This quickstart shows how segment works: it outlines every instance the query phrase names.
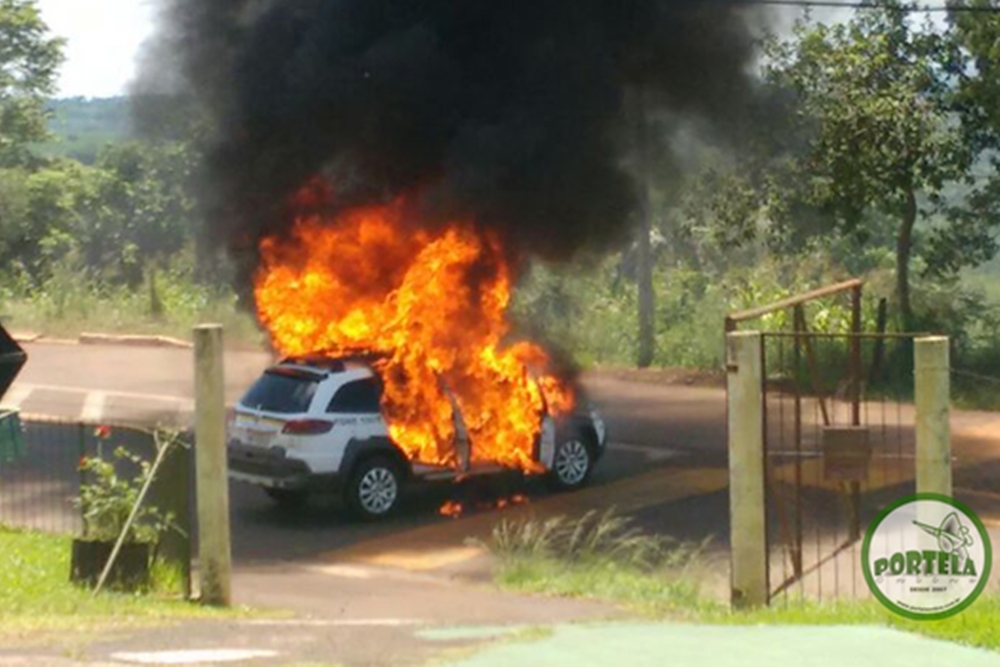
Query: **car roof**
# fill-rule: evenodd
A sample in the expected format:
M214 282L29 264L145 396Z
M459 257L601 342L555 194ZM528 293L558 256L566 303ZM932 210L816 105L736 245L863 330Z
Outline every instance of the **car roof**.
M291 356L282 359L269 370L278 372L285 371L303 372L316 376L316 379L331 379L342 383L357 379L361 379L376 376L368 360L359 356L333 356L320 353L311 354Z

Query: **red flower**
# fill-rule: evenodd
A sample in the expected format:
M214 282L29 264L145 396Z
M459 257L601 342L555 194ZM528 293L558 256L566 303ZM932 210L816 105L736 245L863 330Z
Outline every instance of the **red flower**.
M102 439L106 439L110 437L111 433L111 428L106 425L101 425L96 427L94 433L95 437Z

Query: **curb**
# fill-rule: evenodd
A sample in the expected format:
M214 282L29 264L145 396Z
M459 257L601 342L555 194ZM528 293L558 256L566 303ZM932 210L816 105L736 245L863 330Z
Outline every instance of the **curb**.
M153 347L179 349L193 349L193 342L184 339L159 335L113 334L99 333L82 333L76 338L54 338L31 332L11 332L11 336L16 342L25 344L60 345L119 345L137 347ZM226 346L226 352L257 352L274 354L272 350L263 345L242 341L237 341Z
M50 338L41 334L29 333L12 333L11 336L17 343L35 343L51 345L78 345L78 339L58 338Z
M76 339L51 338L32 332L13 332L12 337L17 343L32 343L62 345L115 345L188 349L193 349L193 343L182 339L167 336L155 335L114 334L98 333L81 333Z
M172 337L156 335L123 335L99 333L81 333L78 338L78 342L83 345L115 345L138 346L165 347L188 349L193 348L193 344L188 341Z
M30 332L11 332L11 336L17 343L32 343L37 341L41 338L41 334Z

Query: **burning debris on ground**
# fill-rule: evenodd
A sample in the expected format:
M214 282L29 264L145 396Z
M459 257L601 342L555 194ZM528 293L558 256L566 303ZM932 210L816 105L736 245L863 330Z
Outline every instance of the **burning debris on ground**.
M281 354L375 352L392 439L414 460L455 465L456 412L469 430L473 460L534 470L533 452L544 416L568 413L577 399L572 385L553 370L550 355L537 344L516 340L506 317L512 286L527 261L566 259L582 248L600 247L625 236L633 207L633 190L625 168L631 94L640 88L649 112L696 120L707 126L726 126L753 92L746 66L754 45L746 10L718 0L550 0L532 3L473 0L164 0L154 68L147 67L140 88L172 87L196 101L206 118L203 211L210 236L228 248L241 266L241 280L252 285L259 317Z
M456 501L452 500L445 501L438 509L439 515L454 519L458 519L471 510L501 510L508 507L522 505L528 503L528 497L523 494L513 494L506 497L500 497L489 500L481 500L474 503Z

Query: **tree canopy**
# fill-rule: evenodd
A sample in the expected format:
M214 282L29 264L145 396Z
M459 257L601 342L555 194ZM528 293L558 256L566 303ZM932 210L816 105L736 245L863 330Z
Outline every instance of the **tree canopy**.
M31 159L30 144L44 140L47 135L46 102L55 91L57 71L63 60L64 40L52 36L42 18L36 0L0 0L0 166L23 164Z
M736 170L708 173L714 192L707 210L723 226L718 235L738 243L763 232L776 247L792 247L815 235L833 239L847 235L864 242L875 237L887 221L895 221L896 297L904 322L912 322L910 275L914 250L919 244L924 271L940 275L990 259L996 252L995 233L998 223L997 186L981 172L987 143L971 134L958 83L969 70L968 54L950 31L941 31L928 22L917 26L912 15L892 1L877 8L859 11L849 21L830 25L799 21L790 40L770 39L765 46L764 82L782 105L782 124L744 146Z

